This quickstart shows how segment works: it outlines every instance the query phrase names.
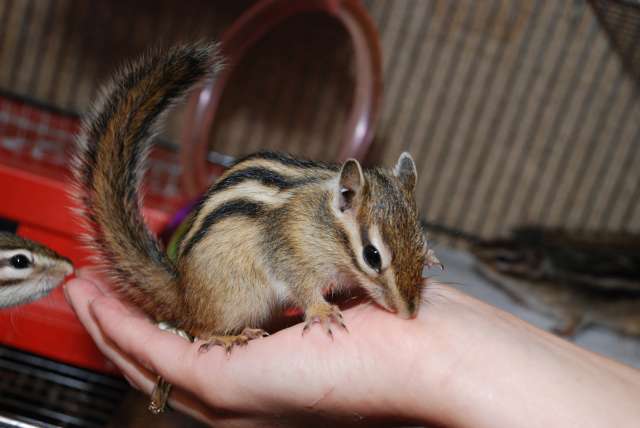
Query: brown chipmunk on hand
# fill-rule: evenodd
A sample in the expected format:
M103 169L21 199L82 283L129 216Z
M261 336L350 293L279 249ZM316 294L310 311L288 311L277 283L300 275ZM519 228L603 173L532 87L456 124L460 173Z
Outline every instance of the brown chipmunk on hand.
M552 331L563 336L573 336L582 328L596 323L627 335L640 336L640 237L627 234L559 230L529 227L515 229L511 238L476 242L471 250L478 260L477 268L485 276L497 284L514 300L534 310L551 316L558 322Z
M38 243L7 232L0 232L0 308L4 308L28 303L45 296L61 283L65 277L73 273L73 267L70 260L61 256L52 250Z
M236 162L212 185L190 219L190 227L179 246L176 262L169 260L143 222L139 189L151 138L163 113L193 86L212 77L221 65L216 46L186 45L148 55L119 72L83 123L74 170L77 198L89 233L87 242L98 256L99 262L124 295L157 322L164 322L204 342L202 351L212 345L235 346L266 334L261 329L271 317L289 305L301 308L306 318L305 331L316 322L331 336L331 323L344 326L339 308L325 301L325 292L360 286L382 307L406 319L417 315L425 282L422 276L423 267L439 263L427 245L419 222L414 192L417 177L415 164L409 154L402 153L393 171L382 169L363 169L354 158L337 165L293 158L289 155L266 152L250 155Z

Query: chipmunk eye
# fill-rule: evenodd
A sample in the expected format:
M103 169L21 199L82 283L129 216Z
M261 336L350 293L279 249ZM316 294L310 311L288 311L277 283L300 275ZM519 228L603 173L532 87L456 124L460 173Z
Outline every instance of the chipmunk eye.
M22 254L17 254L10 258L9 262L12 267L16 269L23 269L28 268L31 264L31 263L30 259L26 256Z
M381 269L381 259L379 251L372 245L369 244L364 247L363 254L364 259L370 267L379 273Z

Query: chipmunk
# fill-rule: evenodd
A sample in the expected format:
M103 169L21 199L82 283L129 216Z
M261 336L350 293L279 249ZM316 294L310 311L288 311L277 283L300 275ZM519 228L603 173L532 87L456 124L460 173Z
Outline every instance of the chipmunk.
M418 218L414 192L417 177L416 168L410 154L402 153L393 171L377 168L364 170L357 160L349 159L341 165L298 159L285 154L265 152L250 155L236 162L212 185L190 219L190 227L180 245L173 263L146 227L141 214L139 189L151 138L167 108L181 99L190 88L202 81L213 78L221 63L216 46L195 44L155 52L130 65L117 74L83 122L73 169L77 200L88 232L87 242L120 292L157 322L164 322L204 342L201 351L218 344L228 349L266 334L261 328L274 315L290 304L304 310L305 332L316 322L331 336L332 325L345 326L339 308L327 302L324 296L329 292L356 286L364 288L376 303L404 318L413 318L418 311L425 282L422 276L423 267L440 263L427 245Z
M45 296L58 285L62 282L65 277L73 273L72 263L66 258L61 256L52 250L42 245L10 233L0 232L0 308L10 307L31 302Z
M568 231L524 227L514 231L512 239L502 239L475 242L471 250L478 260L477 269L485 276L497 284L514 300L532 309L550 316L558 322L552 330L562 336L574 336L581 329L595 323L627 335L640 336L640 238L609 233L572 233Z
M475 258L475 269L509 296L514 302L551 317L556 322L551 331L561 336L572 337L582 329L594 324L600 325L627 335L640 336L640 236L629 233L571 230L538 226L522 226L514 229L508 238L484 239L467 232L450 228L444 225L424 222L423 226L429 229L431 234L442 234L464 244Z

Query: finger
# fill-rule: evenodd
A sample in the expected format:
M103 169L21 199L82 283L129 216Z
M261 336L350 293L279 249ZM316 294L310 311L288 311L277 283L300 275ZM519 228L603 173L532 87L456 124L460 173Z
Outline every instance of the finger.
M101 333L97 329L94 317L90 310L90 306L96 299L106 296L95 282L82 278L77 278L68 282L64 287L65 296L81 322L92 336L97 336ZM136 308L130 306L126 306L126 310L131 313L142 318L144 315Z
M78 318L103 354L118 367L133 385L144 391L150 390L155 382L155 376L150 371L146 370L125 355L118 349L114 346L112 342L106 338L94 318L90 309L90 304L98 298L104 297L104 294L91 282L84 279L73 279L65 287L65 291L69 301Z
M111 360L119 369L132 386L149 395L155 384L157 375L146 369L126 356L106 338L93 317L89 308L89 304L96 299L103 296L102 292L91 282L82 277L82 279L75 279L69 282L65 287L69 302L75 310L78 317L105 356ZM170 398L171 406L204 422L210 423L214 420L214 416L208 408L200 400L181 390L175 388Z
M190 363L197 352L191 343L171 333L161 331L158 327L137 311L132 311L118 300L108 296L104 296L92 301L91 310L103 334L112 341L117 348L152 371L164 377L171 383L188 387L191 377Z
M86 266L81 268L76 271L76 277L90 281L96 285L104 294L113 295L117 295L116 291L109 280L105 277L103 273L97 268L93 266Z
M89 308L90 303L104 294L94 285L94 283L85 279L76 278L67 282L64 286L64 293L68 302L74 310L79 320L91 334L93 329L95 332L95 323L90 313Z
M219 424L225 416L218 414L198 398L189 392L181 389L174 386L169 397L169 406L207 424L211 425L220 426Z
M142 365L137 363L135 359L138 354L132 353L133 358L127 355L128 351L123 352L111 339L110 333L118 339L119 335L112 333L121 329L128 331L135 332L135 338L130 339L137 343L150 331L153 337L158 332L163 338L167 336L171 339L178 339L180 345L187 344L184 340L168 333L163 333L136 309L126 306L115 300L107 297L91 282L81 277L70 281L65 287L68 298L79 319L104 355L121 370L129 382L142 391L149 394L155 384L158 371L156 364L152 363L148 357L140 358ZM111 318L107 319L109 333L105 334L93 315L94 311L104 315L112 306L116 312L111 316L119 319L114 322ZM131 320L133 325L130 330L129 323L123 326L119 323L122 319ZM90 309L92 302L96 302L94 309ZM102 310L106 307L106 311Z
M160 375L173 385L192 392L206 402L220 408L247 408L244 386L252 382L248 379L238 382L242 378L247 378L254 374L253 381L260 376L260 367L251 367L264 358L256 345L270 338L256 340L250 347L234 350L232 356L227 357L221 349L215 348L203 355L198 353L198 347L173 334L162 331L145 318L131 311L118 300L107 296L103 296L94 300L90 309L96 321L100 333L95 340L108 357L130 377L144 392L149 393L156 380L146 372L136 373L131 366L131 360L137 361L152 372ZM254 349L250 358L246 348ZM105 338L114 345L105 344ZM120 352L115 352L112 348L116 348Z
M106 295L111 297L118 298L122 295L116 291L116 290L109 280L105 279L104 275L100 271L100 270L94 267L83 267L78 270L76 277L90 282L100 291L102 295ZM127 310L142 317L146 317L140 309L131 305L126 305Z
M156 383L159 374L174 385L169 400L169 405L203 422L210 424L219 419L217 415L205 404L191 393L180 388L180 384L173 376L171 370L175 370L171 361L164 361L160 355L142 356L141 361L147 361L146 365L152 370L134 362L135 358L140 356L140 352L132 352L130 348L126 350L118 349L117 341L119 336L115 337L116 341L109 340L109 334L114 332L109 328L110 333L103 332L98 321L96 325L100 333L97 340L99 346L108 357L125 375L128 381L135 387L149 396ZM95 319L99 319L113 326L112 316L128 318L126 324L120 327L126 329L130 327L140 329L140 335L151 333L153 337L158 334L164 338L184 340L167 332L163 332L145 318L135 312L131 312L119 302L105 297L95 303L92 312L101 314L94 315ZM142 345L140 341L134 338L134 345L139 344L144 349L148 349L148 345ZM159 342L160 347L166 346ZM160 361L155 361L156 356ZM109 313L113 309L113 313Z

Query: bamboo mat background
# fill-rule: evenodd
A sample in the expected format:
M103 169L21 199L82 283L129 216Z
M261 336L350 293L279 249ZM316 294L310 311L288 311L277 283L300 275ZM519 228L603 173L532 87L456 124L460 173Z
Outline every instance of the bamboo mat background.
M504 234L514 225L528 223L640 233L640 99L634 75L640 31L639 21L625 20L624 32L615 33L617 19L640 14L633 2L619 0L568 1L520 0L367 0L363 1L380 31L384 65L383 107L371 160L391 166L401 151L410 150L419 165L418 199L425 219L485 236ZM0 91L74 113L82 113L99 83L123 60L159 42L217 37L252 1L163 0L159 1L0 0ZM258 44L243 61L225 96L211 141L213 150L235 156L261 148L274 148L325 159L335 158L345 118L350 107L353 82L350 47L346 33L333 21L317 14L293 19ZM176 142L178 132L171 127L168 134Z

